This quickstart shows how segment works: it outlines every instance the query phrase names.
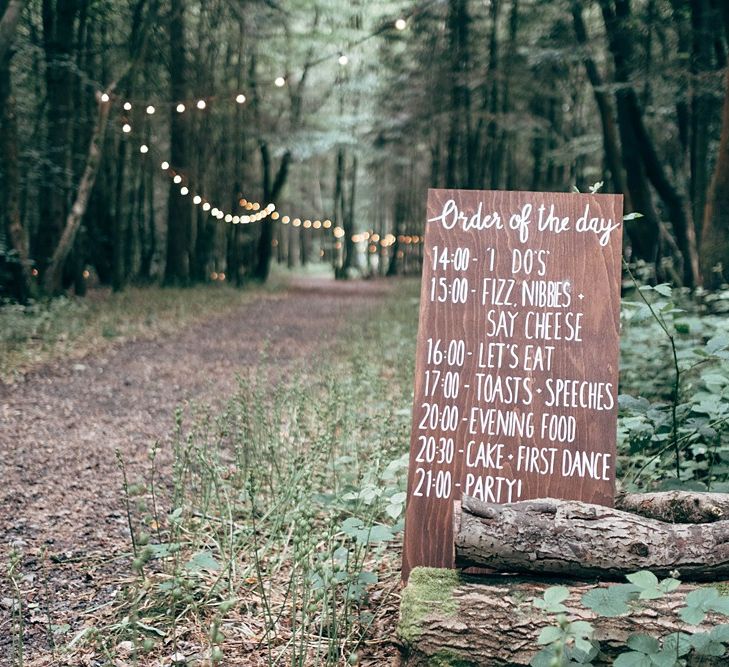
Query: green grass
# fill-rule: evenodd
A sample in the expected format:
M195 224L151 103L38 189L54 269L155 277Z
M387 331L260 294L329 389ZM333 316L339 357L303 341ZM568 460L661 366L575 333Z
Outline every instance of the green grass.
M146 664L178 652L199 657L199 664L335 665L353 663L359 650L380 639L377 629L395 624L402 524L406 485L418 288L414 281L403 283L399 297L388 301L375 312L352 322L338 344L281 378L272 359L240 378L238 391L222 413L188 422L188 416L178 412L172 470L156 470L157 450L151 450L147 474L141 479L126 479L120 506L126 506L133 536L131 570L120 574L121 591L102 619L77 619L65 637L65 659L72 662L76 651Z
M150 337L178 331L180 327L216 314L221 314L248 301L263 289L268 291L278 289L283 282L280 278L264 288L257 287L239 290L227 285L210 285L184 289L152 287L132 288L116 294L106 290L92 290L87 298L63 297L34 303L28 306L10 305L0 306L0 380L9 384L37 366L60 359L80 358L92 352L96 353L114 343L137 337Z

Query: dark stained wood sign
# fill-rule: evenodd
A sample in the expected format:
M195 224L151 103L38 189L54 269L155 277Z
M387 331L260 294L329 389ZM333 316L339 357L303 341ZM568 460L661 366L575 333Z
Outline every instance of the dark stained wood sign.
M622 195L443 190L429 190L421 298L403 563L404 580L414 566L453 567L453 505L465 494L497 504L550 496L612 506L614 494L618 369L622 218Z

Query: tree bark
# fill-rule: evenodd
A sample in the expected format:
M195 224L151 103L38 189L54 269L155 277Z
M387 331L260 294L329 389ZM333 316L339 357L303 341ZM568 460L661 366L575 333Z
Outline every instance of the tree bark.
M614 192L622 193L626 196L625 209L631 212L633 208L626 182L620 155L620 145L614 110L608 93L605 89L603 80L593 59L587 50L589 40L582 12L582 3L578 0L573 0L571 8L575 33L578 43L583 51L582 57L586 72L592 88L593 94L600 117L606 166L609 172Z
M677 569L682 581L702 581L729 578L729 520L706 524L670 524L606 507L571 501L544 499L504 505L487 504L464 496L459 526L455 539L457 564L464 566L483 566L505 572L525 572L561 575L572 578L588 578L596 576L621 579L624 575L641 570L648 570L664 578Z
M646 234L647 248L637 247L642 257L649 259L658 240L658 218L653 209L646 181L651 183L665 204L683 260L682 272L684 285L692 287L700 283L697 245L694 223L685 199L668 177L644 122L642 109L632 82L634 45L637 41L632 30L633 21L629 0L600 0L610 50L615 66L615 77L620 86L616 94L623 158L627 175L627 182L633 204L645 217L643 224L650 223L650 232Z
M12 281L11 292L18 303L26 303L30 295L32 283L27 234L22 224L20 208L20 185L17 118L15 100L12 93L10 62L12 55L10 48L6 48L0 55L0 179L0 225L4 224L10 243L17 260L12 267ZM11 2L5 12L2 21L6 20L5 16L13 3ZM0 2L0 7L5 3ZM7 39L12 39L12 34Z
M532 605L533 598L543 596L545 590L559 582L531 582L515 577L494 576L476 579L459 576L456 571L426 568L414 568L402 596L400 621L398 632L406 647L405 666L412 667L440 666L445 667L469 666L500 667L527 666L539 649L537 640L542 629L555 623L554 618ZM589 621L595 629L595 638L600 644L601 655L590 664L597 665L611 664L617 654L627 651L626 642L631 634L645 634L662 638L674 632L707 632L722 618L711 613L700 626L689 626L680 619L677 612L689 592L697 589L698 585L684 584L664 597L636 607L630 614L611 618L597 617L580 603L581 596L602 584L569 583L570 595L564 602L567 619ZM717 667L727 664L725 657L698 656L690 654L687 663L689 667Z
M674 491L639 494L635 493L619 494L616 498L615 508L623 511L670 523L707 523L729 519L729 494L719 493L705 493Z
M717 287L727 280L729 273L729 68L726 70L726 89L722 115L722 128L717 160L706 200L701 238L701 251L702 271L706 287ZM724 18L729 30L729 17ZM724 12L729 15L729 9Z
M191 269L192 215L190 199L180 195L180 185L170 181L168 201L167 247L165 273L165 283L169 285L186 285L190 283ZM175 0L169 15L169 67L171 94L173 100L184 100L188 98L187 89L187 56L185 26L185 16L186 6L184 0ZM170 161L173 169L184 171L188 169L188 150L189 114L176 113L173 104L170 110Z
M66 223L59 242L53 253L44 276L44 290L50 294L57 293L62 288L62 275L64 263L71 249L87 207L89 198L92 191L101 160L103 143L111 105L107 102L103 102L99 99L99 110L96 124L89 148L85 169L78 188L75 200L66 219Z
M5 8L0 21L0 62L4 60L10 50L14 40L16 29L25 6L29 0L10 0Z

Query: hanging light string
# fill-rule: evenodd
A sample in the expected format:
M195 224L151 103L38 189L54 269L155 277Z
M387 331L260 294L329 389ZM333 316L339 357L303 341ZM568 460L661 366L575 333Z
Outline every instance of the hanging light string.
M104 93L107 102L111 100L121 103L124 111L131 112L136 105L145 109L149 115L156 113L157 107L175 109L179 114L195 108L203 111L210 103L220 101L234 102L240 105L244 104L247 99L245 94L239 91L232 91L226 93L175 100L159 101L153 102L146 100L126 98L113 94ZM433 5L438 4L441 0L429 0L396 18L383 21L379 27L360 38L348 42L345 48L325 54L309 63L308 68L315 67L335 59L340 66L344 67L348 65L350 61L349 53L374 38L393 30L400 32L405 30L412 19L428 10ZM273 81L273 85L278 88L284 87L288 83L287 76L276 76Z
M263 221L267 218L295 228L332 230L333 237L339 241L346 235L345 230L328 219L323 220L313 220L279 214L273 201L264 206L259 202L249 200L241 196L237 204L246 212L235 212L213 205L205 195L194 192L189 180L184 173L174 168L166 159L159 164L174 186L179 186L178 196L190 198L193 204L216 219L233 224L246 224ZM228 93L203 97L196 97L185 100L152 103L119 96L109 91L100 93L99 99L103 103L117 102L127 114L140 105L148 116L155 116L159 107L174 108L176 112L182 114L192 110L205 111L212 102L224 100L241 106L248 100L243 92ZM370 252L376 251L377 243L383 249L392 246L397 241L405 245L422 243L422 237L418 236L387 234L381 237L375 231L352 234L352 243L369 243ZM439 0L430 0L403 17L383 23L378 29L358 40L348 43L348 51L393 28L401 32L407 27L409 19L435 4ZM335 54L324 55L309 66L316 66L336 57L340 66L346 66L349 62L348 56L340 51ZM133 129L128 117L125 113L122 118L122 134L130 135ZM280 76L273 81L274 87L281 88L287 84L287 78ZM145 143L139 146L139 153L146 156L150 153L150 146Z
M264 206L259 201L252 201L241 195L236 203L244 212L234 212L212 204L211 199L197 192L184 172L173 167L168 160L162 160L159 167L168 178L173 186L177 186L178 195L192 201L194 206L199 206L201 210L217 220L237 225L261 222L267 218L297 228L319 230L330 230L336 241L341 241L346 234L345 230L328 219L321 220L281 215L273 201ZM375 252L378 246L384 249L394 245L396 241L404 245L418 244L423 243L423 237L419 235L400 235L396 237L392 234L381 235L373 231L353 233L350 238L354 244L369 243L370 252ZM149 144L144 143L139 146L138 151L142 156L152 158L152 149Z

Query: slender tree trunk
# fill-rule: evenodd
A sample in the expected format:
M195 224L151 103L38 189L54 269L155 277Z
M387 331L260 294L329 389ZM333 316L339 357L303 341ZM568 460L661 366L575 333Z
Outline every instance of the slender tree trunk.
M190 283L192 228L192 212L189 198L180 195L180 185L170 181L168 199L167 254L165 277L165 284L186 285ZM187 59L185 25L186 0L175 0L169 15L169 68L172 100L187 100ZM170 124L171 165L173 169L186 171L188 167L188 114L177 113L173 105L171 109Z
M13 282L11 290L15 299L20 303L26 303L30 295L32 282L27 235L21 221L20 206L20 188L16 107L12 92L10 65L12 51L6 48L4 55L0 55L0 176L1 180L0 185L0 224L4 224L6 232L15 255L15 261L12 267Z
M347 278L348 269L357 269L356 245L353 239L355 231L355 211L358 162L356 155L353 157L350 172L350 187L342 224L345 234L343 241L345 258L342 269L342 277Z
M716 287L729 280L729 68L727 68L725 94L722 117L721 137L716 164L706 200L701 239L701 256L704 281L707 286Z
M46 154L49 165L43 179L40 197L40 223L34 245L34 252L42 275L60 239L68 212L68 201L70 196L72 167L71 160L73 105L73 79L71 67L74 27L78 7L77 0L43 0L42 6L43 24L43 38L46 66L47 112L47 133Z
M650 257L653 253L651 247L656 248L658 237L658 219L651 207L647 179L652 184L666 205L678 246L683 256L683 280L685 285L694 286L700 281L695 230L686 202L675 186L670 182L645 125L641 106L631 80L635 39L631 27L632 20L630 0L600 0L609 46L615 66L616 81L621 85L617 93L618 112L624 160L632 202L645 217L650 226L646 239ZM640 252L644 254L644 248L636 247Z
M292 155L290 151L286 151L279 164L275 177L272 176L272 165L268 143L262 142L260 146L260 150L264 179L264 205L278 200L288 177L288 173ZM274 222L269 216L261 223L262 228L258 243L256 261L253 277L260 282L265 282L269 276L272 253L273 229Z
M605 160L614 192L623 193L626 197L625 208L629 211L633 209L626 182L620 155L620 145L614 110L609 95L605 90L602 78L593 59L588 51L589 40L582 13L582 5L581 0L572 0L572 11L573 23L577 41L581 48L584 66L593 91L594 98L600 115Z
M68 215L59 243L54 251L44 276L44 290L50 294L57 293L61 289L62 275L64 263L73 246L74 240L86 210L100 164L104 137L106 130L110 108L110 103L99 100L99 109L97 121L90 144L84 173L79 184L75 200Z
M5 3L0 18L0 62L3 62L8 54L13 43L17 26L28 0L9 0L9 2Z

